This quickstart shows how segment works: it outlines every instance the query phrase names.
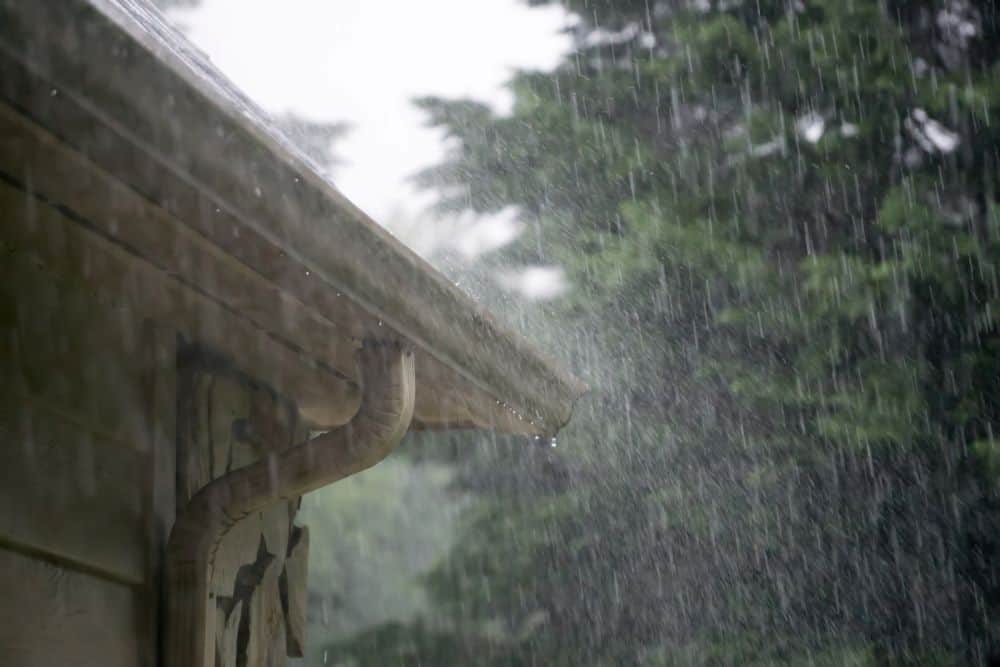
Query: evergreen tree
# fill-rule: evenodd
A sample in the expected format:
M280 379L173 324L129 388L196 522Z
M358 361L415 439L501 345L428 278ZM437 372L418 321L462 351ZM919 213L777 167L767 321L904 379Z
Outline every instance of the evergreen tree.
M577 15L575 49L553 73L520 72L512 82L516 103L508 117L472 101L421 100L431 120L455 141L452 155L420 180L443 193L443 208L491 212L517 205L532 230L494 259L495 265L557 263L567 271L573 289L532 320L558 323L549 334L552 349L589 377L593 390L557 450L491 443L465 464L466 485L480 494L456 548L426 579L440 612L414 624L380 628L332 651L371 664L977 664L1000 659L997 572L1000 390L998 148L1000 144L1000 9L987 0L672 0L563 0Z

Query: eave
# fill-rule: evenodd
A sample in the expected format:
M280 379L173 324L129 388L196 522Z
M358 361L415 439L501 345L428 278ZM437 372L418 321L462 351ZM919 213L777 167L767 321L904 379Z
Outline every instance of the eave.
M566 422L583 385L487 312L345 198L223 75L144 3L133 0L0 0L0 98L6 108L2 125L6 156L21 151L35 156L37 168L70 170L84 164L103 188L121 187L135 217L82 216L91 231L154 267L157 277L216 305L220 314L211 334L224 344L228 325L258 328L274 355L238 345L229 351L249 371L270 379L297 400L306 417L325 427L347 422L356 407L358 375L353 353L365 338L405 340L416 349L417 399L414 428L489 428L516 434L550 435ZM36 188L57 204L76 205L86 193L64 183L71 173L36 174L40 182L25 183L26 171L6 175L24 188ZM30 130L31 140L18 136L21 129Z

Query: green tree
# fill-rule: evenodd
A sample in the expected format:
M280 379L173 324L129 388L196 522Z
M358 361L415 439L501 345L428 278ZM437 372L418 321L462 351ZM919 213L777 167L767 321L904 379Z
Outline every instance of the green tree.
M453 551L425 580L439 611L413 624L381 628L330 650L366 664L984 664L1000 658L997 572L1000 390L998 148L1000 144L1000 11L987 0L702 0L563 0L577 15L575 49L554 72L516 74L514 112L502 117L478 102L425 99L419 103L455 143L448 160L420 176L421 184L442 191L442 208L490 212L517 205L531 230L485 268L552 262L566 269L573 289L556 303L513 314L588 378L594 389L557 450L489 444L463 463L466 486L480 493Z

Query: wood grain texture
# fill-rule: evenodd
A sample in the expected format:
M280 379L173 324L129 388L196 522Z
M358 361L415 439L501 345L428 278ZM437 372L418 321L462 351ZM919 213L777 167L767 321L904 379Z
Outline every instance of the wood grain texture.
M38 560L0 548L0 576L2 580L0 599L0 665L15 667L51 667L55 665L99 665L103 667L134 667L147 663L140 642L140 604L133 588Z
M146 457L143 452L87 431L85 426L71 421L42 403L23 396L14 404L4 402L0 416L0 436L3 462L0 466L0 541L45 553L119 580L139 584L146 582L146 518L143 503L143 483L146 471Z
M285 623L282 611L279 587L279 579L283 564L283 560L274 559L267 567L261 581L254 590L249 605L249 639L246 649L246 667L284 667L286 663L286 640Z
M227 614L221 608L217 609L217 618L216 625L218 629L217 636L217 660L216 664L220 667L237 667L238 654L237 649L238 632L243 617L245 602L237 601L232 610Z
M162 584L164 564L163 556L174 519L176 480L176 333L149 320L142 323L138 360L142 369L143 402L146 430L146 476L144 482L144 520L146 532L145 557L145 580L142 592L144 664L153 667L159 664L159 643L162 623L161 616L163 597Z
M330 325L306 317L301 306L296 307L258 277L188 231L180 233L183 241L173 238L177 222L58 142L53 136L0 103L0 188L4 190L0 206L6 228L2 237L13 247L30 249L59 275L75 277L101 298L129 302L140 315L174 328L190 338L226 351L241 368L294 396L301 403L329 405L315 415L321 422L344 423L357 408L357 389L342 373L353 373L353 342L349 336L332 330ZM297 327L321 338L313 343L324 351L321 361L332 365L325 369L299 340L283 327ZM154 256L136 255L136 244L158 249ZM132 229L125 240L114 236L114 230ZM259 301L255 295L270 295L263 307L249 305Z
M306 632L308 624L308 567L309 533L308 526L294 528L292 535L292 541L286 561L283 585L283 602L285 609L287 637L287 655L294 657L303 657L306 646Z
M286 501L365 469L384 459L404 436L412 419L415 387L413 352L401 343L385 344L369 341L357 355L364 379L361 408L349 424L277 453L218 478L197 492L178 515L167 549L167 576L170 595L167 634L167 664L172 667L213 666L216 642L215 609L205 605L211 596L211 563L228 531L241 519L277 506L284 512L283 526L293 517ZM248 576L264 565L275 567L280 580L279 559L268 553L263 533L256 559L247 572ZM279 592L266 611L267 618L278 618L283 629L286 623ZM258 583L253 582L252 595L257 595ZM282 652L288 648L282 634ZM257 655L271 655L262 649Z
M178 446L183 464L179 476L181 511L188 500L212 481L288 449L292 445L299 420L295 406L284 397L205 350L192 349L180 354L180 424ZM210 569L209 596L216 609L214 633L218 664L236 664L248 667L274 663L277 649L271 642L284 642L280 651L287 651L285 597L261 590L285 581L285 563L299 499L280 500L250 513L228 526L219 539L206 566ZM264 620L283 625L279 637L263 641L251 634L258 631L275 632ZM239 641L232 639L234 621L244 626L237 633ZM232 619L238 609L241 617L237 622Z

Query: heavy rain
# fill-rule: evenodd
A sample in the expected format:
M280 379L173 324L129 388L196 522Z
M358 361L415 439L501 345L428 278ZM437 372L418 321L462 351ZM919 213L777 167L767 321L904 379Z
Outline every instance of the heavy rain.
M70 80L29 37L32 1L0 0L0 210L17 223L0 241L6 264L0 302L5 374L0 578L23 581L0 611L0 666L58 664L37 656L80 656L79 664L179 666L173 635L181 626L219 667L417 665L874 666L1000 665L1000 227L1000 6L992 0L94 0L66 0L94 25L153 25L150 39L122 27L125 70L143 66L133 42L194 79L200 63L256 131L203 127L186 92L160 97L159 81L187 92L185 77L140 78L112 86L86 66L95 32L60 25L61 53L79 54L81 74ZM223 527L206 550L197 631L175 622L179 517L222 480L259 465L268 502L219 500ZM402 443L336 477L289 486L285 460L296 450L316 469L343 429L350 454L368 425L357 419L382 383L365 369L392 374L399 349L403 371L372 423L403 403ZM90 130L58 107L64 97L88 114L106 85L136 96L135 107L109 94ZM354 223L379 224L371 256L323 264L323 254L367 245ZM44 77L60 81L38 102L22 90ZM136 121L147 107L165 107L163 128ZM294 165L294 179L266 166L272 153ZM224 153L205 156L214 132ZM120 491L131 475L149 485Z

